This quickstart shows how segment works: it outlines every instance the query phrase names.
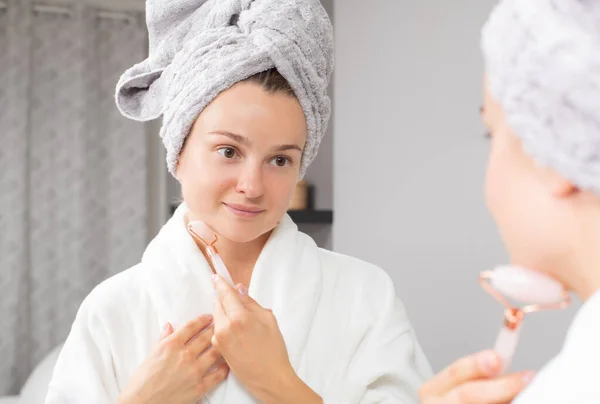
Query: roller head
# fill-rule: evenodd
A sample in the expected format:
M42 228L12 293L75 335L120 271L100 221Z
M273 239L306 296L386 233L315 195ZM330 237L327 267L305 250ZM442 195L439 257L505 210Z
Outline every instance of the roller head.
M514 300L528 304L553 304L563 301L564 297L564 288L559 282L542 273L516 266L500 266L491 271L490 280L491 285L504 295Z
M204 240L206 244L210 245L215 239L215 232L203 222L201 221L190 221L187 228L195 232L198 236Z

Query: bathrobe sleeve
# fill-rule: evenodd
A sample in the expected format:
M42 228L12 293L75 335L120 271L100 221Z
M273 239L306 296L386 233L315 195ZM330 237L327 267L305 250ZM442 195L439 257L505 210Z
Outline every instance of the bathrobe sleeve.
M393 280L381 269L375 278L370 280L367 294L361 304L375 317L371 326L359 345L351 363L346 378L342 380L338 392L322 398L326 404L418 404L418 388L434 374L418 342L403 305L396 295Z
M119 392L113 366L111 350L107 333L107 326L97 311L96 293L92 292L80 307L67 339L57 361L49 387L45 404L114 404L117 400Z

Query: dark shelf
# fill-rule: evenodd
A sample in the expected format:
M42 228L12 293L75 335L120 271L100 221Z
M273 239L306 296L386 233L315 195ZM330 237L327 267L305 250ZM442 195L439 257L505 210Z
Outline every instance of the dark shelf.
M289 210L288 213L294 222L298 224L333 224L333 211L329 210Z
M288 213L294 222L298 224L333 224L333 210L289 210ZM174 213L178 205L171 205L171 213Z

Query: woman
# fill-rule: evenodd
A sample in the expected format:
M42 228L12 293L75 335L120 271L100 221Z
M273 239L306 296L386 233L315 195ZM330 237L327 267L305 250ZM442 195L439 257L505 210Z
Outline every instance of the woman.
M390 279L381 269L353 258L319 249L311 239L300 232L285 212L297 182L315 156L330 116L330 104L326 91L333 65L333 35L330 21L318 0L156 0L146 3L151 44L149 58L126 72L117 87L117 102L124 115L143 121L163 115L162 137L166 148L169 171L181 182L184 202L148 247L140 264L100 284L83 302L55 369L46 403L193 403L204 398L211 403L416 403L418 386L430 376L430 370ZM197 219L203 221L219 236L217 247L237 288L216 277L205 258L205 246L195 243L186 226Z
M533 380L529 372L494 379L499 369L498 358L489 352L460 360L422 387L421 396L423 404L466 403L505 403L517 396L513 404L585 404L600 403L600 388L597 365L600 360L600 41L600 0L502 0L483 31L483 47L487 71L482 116L492 140L486 183L487 204L499 228L513 263L542 272L558 280L584 302L570 328L562 350ZM486 354L490 361L484 366Z

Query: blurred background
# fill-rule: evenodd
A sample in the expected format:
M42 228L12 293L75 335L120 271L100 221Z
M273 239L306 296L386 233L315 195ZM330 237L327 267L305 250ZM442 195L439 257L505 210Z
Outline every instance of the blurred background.
M414 3L395 0L322 0L334 23L336 38L336 69L330 91L333 101L333 115L326 138L289 211L295 221L322 246L378 264L391 275L428 358L437 372L463 354L491 347L502 322L502 308L478 286L477 273L507 260L493 223L486 210L482 192L488 146L479 117L483 74L478 35L495 1L489 0L422 0ZM0 0L0 327L0 396L7 402L41 404L56 355L70 328L80 303L96 284L138 262L146 246L168 219L180 196L179 185L166 170L164 151L158 133L161 122L135 123L120 116L114 104L114 90L120 73L146 57L147 46L143 0ZM527 320L513 368L540 368L559 348L575 307L562 313L540 313Z

